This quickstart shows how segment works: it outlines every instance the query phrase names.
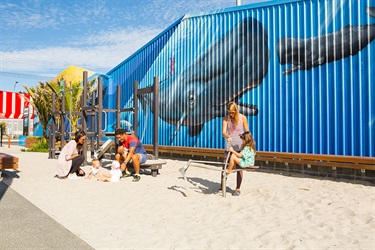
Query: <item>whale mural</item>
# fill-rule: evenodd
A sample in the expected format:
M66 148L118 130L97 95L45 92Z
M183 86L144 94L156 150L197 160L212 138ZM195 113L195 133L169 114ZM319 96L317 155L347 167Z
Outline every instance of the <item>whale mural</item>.
M160 86L158 111L152 109L153 95L149 94L140 96L138 115L134 117L131 112L120 112L120 126L128 130L137 129L137 134L144 144L153 144L156 131L158 131L158 145L225 149L225 140L222 136L222 119L226 114L226 104L230 101L238 102L241 113L247 116L249 127L257 143L257 150L264 151L361 156L375 157L375 109L373 73L375 69L374 14L375 0L362 1L354 0L323 0L286 0L185 15L107 73L108 90L103 101L104 108L117 109L116 97L120 96L121 108L134 108L134 82L138 81L138 89L147 88L153 84L154 77L158 77ZM107 132L113 132L118 123L114 114L109 114L106 119L111 126L106 126ZM158 127L153 126L154 113L158 113ZM121 91L117 94L117 86L121 86Z
M277 51L280 63L281 65L292 64L292 66L283 71L283 74L288 74L300 70L307 70L327 63L343 59L351 55L355 55L375 39L375 24L369 24L365 25L357 26L348 25L336 32L320 36L307 39L287 38L281 38L277 45ZM375 17L375 7L367 7L366 10L371 17Z
M175 124L174 136L177 134L181 126L188 126L190 137L198 135L202 130L205 123L215 118L225 116L226 112L226 104L233 101L237 102L240 112L247 116L255 116L258 112L257 105L240 103L239 100L244 94L260 85L268 70L269 58L268 38L267 31L259 21L249 17L244 19L239 23L227 34L219 40L215 42L202 54L198 57L187 67L172 81L161 84L159 94L159 115L162 120L170 124ZM140 102L145 110L147 106L154 113L152 105L153 95L140 96ZM164 112L166 106L170 112Z

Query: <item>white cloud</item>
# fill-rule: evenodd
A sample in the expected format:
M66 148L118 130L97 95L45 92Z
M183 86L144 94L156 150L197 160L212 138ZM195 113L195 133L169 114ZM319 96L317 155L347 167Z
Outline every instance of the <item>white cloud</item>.
M101 73L105 73L120 63L151 40L179 18L186 14L216 9L220 6L226 7L235 6L236 0L190 1L187 7L186 1L178 1L171 4L171 0L147 1L148 5L132 2L132 9L113 13L112 6L105 1L88 1L84 7L79 4L64 9L59 4L41 6L37 1L31 6L23 2L16 4L0 4L1 15L0 20L9 29L15 28L30 29L39 29L43 28L58 29L64 25L68 25L74 22L85 24L90 22L93 29L90 33L86 30L77 37L69 37L69 44L54 46L48 46L41 49L34 49L30 48L16 51L2 51L0 57L0 71L7 72L23 72L27 73L40 72L53 72L57 74L70 65L75 65ZM96 15L107 22L113 20L107 30L95 30ZM149 26L138 26L144 20L150 22L143 24ZM243 1L242 4L247 4L251 0ZM258 2L263 0L255 0Z
M144 28L136 30L137 29L119 31L103 32L97 35L90 36L81 41L76 41L75 45L67 47L49 47L41 49L31 50L33 49L10 52L2 52L0 56L2 63L0 66L1 71L11 72L15 71L20 72L32 72L36 71L40 72L48 70L57 71L61 71L70 65L74 65L95 71L101 71L98 73L105 73L125 59L155 37L162 30L151 30Z

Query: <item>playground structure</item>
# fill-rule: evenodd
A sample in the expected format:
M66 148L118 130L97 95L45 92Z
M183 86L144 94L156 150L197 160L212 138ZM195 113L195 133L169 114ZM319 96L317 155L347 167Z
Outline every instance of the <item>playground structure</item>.
M104 141L103 138L114 137L114 132L105 132L103 129L103 113L116 113L116 128L120 128L120 116L122 112L133 112L134 117L133 134L138 136L138 100L140 95L144 95L152 93L157 97L159 93L159 78L155 75L153 85L154 86L138 89L138 81L134 81L134 106L130 108L121 108L121 103L120 96L122 87L118 85L116 91L116 109L107 109L103 108L103 81L101 77L98 78L97 93L97 102L93 94L91 105L87 107L88 87L88 78L87 71L83 71L83 91L81 99L81 111L69 111L69 115L79 115L81 122L81 129L86 132L90 147L91 154L91 158L96 158L100 160L106 157L106 153L115 145L114 140L108 139ZM52 101L52 121L50 127L49 144L50 142L49 158L52 159L56 158L65 144L65 137L67 134L70 140L74 132L65 132L64 120L67 113L65 109L65 84L63 84L62 91L62 103L60 112L56 110L56 94L53 92ZM153 104L155 112L153 123L153 153L142 167L150 168L153 176L157 175L158 171L165 162L158 160L158 101L160 98L154 98ZM83 154L87 156L88 148L88 143L83 144ZM90 122L90 131L88 131L88 122ZM88 164L86 158L84 164ZM110 153L111 157L115 154ZM56 129L58 126L58 132Z

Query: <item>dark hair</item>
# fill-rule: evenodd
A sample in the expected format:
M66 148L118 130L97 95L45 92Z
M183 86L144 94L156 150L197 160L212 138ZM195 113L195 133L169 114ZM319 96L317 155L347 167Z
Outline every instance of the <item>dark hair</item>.
M250 131L245 131L244 133L240 135L240 138L245 140L245 142L243 146L243 147L248 146L252 149L254 150L254 153L256 151L255 146L256 148L256 143L254 139L253 140L253 136Z
M85 132L81 130L82 131L76 131L75 136L75 141L78 142L79 141L81 137L86 136L86 133Z
M125 130L120 128L121 129L117 129L115 132L115 137L117 135L121 135L126 134Z

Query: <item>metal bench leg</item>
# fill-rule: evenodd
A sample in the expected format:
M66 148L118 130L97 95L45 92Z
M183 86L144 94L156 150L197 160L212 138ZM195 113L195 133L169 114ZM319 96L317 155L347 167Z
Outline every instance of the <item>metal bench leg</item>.
M191 161L192 160L189 160L186 166L187 167L183 167L179 169L179 170L183 177L186 182L186 172L190 165Z
M158 169L151 169L151 173L152 177L157 177L158 173Z
M222 195L225 199L226 195L226 182L227 178L226 169L224 169L222 175Z

